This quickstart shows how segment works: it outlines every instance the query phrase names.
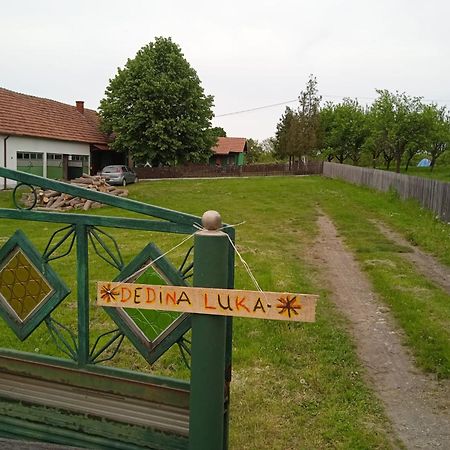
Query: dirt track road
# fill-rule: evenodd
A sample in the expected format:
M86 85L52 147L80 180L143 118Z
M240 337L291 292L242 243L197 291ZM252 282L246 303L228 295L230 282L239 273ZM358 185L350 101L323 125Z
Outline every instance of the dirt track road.
M408 449L450 449L450 383L444 382L440 383L431 377L420 372L414 365L413 360L401 342L401 336L390 315L389 309L378 301L364 273L360 269L352 254L348 251L339 237L336 229L328 217L321 215L319 221L320 234L314 246L313 255L326 275L326 282L332 294L332 299L349 320L359 356L366 369L369 381L384 404L386 412L399 438Z

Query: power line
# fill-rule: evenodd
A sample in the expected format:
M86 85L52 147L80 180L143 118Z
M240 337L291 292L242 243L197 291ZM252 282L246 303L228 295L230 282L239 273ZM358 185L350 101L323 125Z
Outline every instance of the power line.
M234 115L265 109L271 108L273 107L285 105L299 101L298 98L293 100L289 100L282 102L251 108L222 114L214 116L217 118ZM423 100L428 102L445 103L450 103L450 100L424 99ZM329 98L342 99L347 96L329 95L322 95L322 98ZM378 97L356 97L357 99L368 100L374 100Z
M277 106L280 106L298 101L298 99L294 99L296 100L290 100L283 102L267 105L262 106L233 112L217 115L214 117L221 117L238 114L255 111L257 110L269 108Z
M216 118L239 114L264 109L285 105L299 101L297 97L296 99L262 106L231 112L218 115L215 116ZM345 98L342 96L326 95L322 95L322 97L329 98ZM360 97L358 98L371 100L376 99L373 97Z

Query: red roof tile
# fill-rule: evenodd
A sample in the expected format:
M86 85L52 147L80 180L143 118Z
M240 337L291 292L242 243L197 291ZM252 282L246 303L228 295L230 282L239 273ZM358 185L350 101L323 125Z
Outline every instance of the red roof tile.
M99 131L99 118L96 112L85 108L83 114L79 112L76 107L55 101L23 94L0 88L0 134L38 137L69 141L106 144L108 140L104 134Z
M231 152L240 153L245 151L246 147L246 138L224 137L219 137L216 146L211 150L216 154L221 155L225 155Z

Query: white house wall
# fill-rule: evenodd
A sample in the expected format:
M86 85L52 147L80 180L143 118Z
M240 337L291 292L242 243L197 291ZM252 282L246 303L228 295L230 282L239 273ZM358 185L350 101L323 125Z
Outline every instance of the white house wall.
M4 167L4 138L6 137L0 134L0 166L3 167ZM1 178L0 176L0 189L3 189L4 187L4 178Z
M44 168L48 153L58 154L90 156L90 145L87 143L72 142L38 138L15 136L10 136L6 142L7 153L6 162L6 168L17 170L17 152L36 153L42 153L44 156ZM4 135L0 135L0 161L1 167L5 167L4 157ZM13 187L17 183L7 179L7 188ZM0 177L0 189L4 189L4 179Z

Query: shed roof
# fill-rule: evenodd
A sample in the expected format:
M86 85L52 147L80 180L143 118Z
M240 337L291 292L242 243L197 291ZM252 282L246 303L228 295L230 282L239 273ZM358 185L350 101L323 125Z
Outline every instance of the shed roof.
M76 107L52 100L19 93L2 88L0 88L0 133L10 135L39 137L59 140L92 143L108 144L108 138L99 129L99 115L93 110L84 108L84 113L79 112Z
M240 153L246 151L246 138L230 137L219 137L216 146L212 149L215 154L221 155L225 155L231 153L229 152Z

